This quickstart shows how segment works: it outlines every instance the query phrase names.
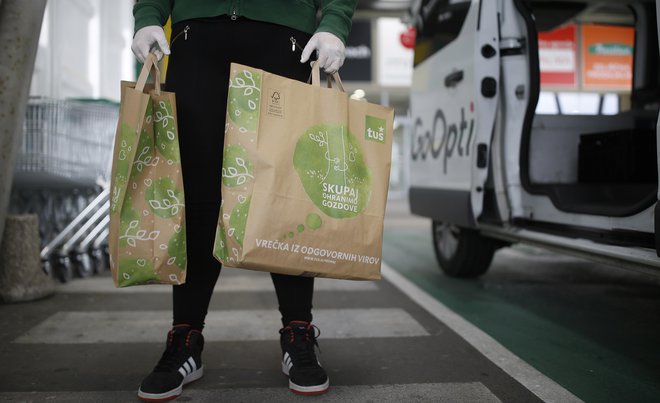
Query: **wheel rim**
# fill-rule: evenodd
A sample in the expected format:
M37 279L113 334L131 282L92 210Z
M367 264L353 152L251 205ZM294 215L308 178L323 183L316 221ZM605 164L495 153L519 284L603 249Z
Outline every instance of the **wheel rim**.
M445 223L437 223L435 226L435 238L438 250L444 258L449 259L455 254L458 248L459 241L458 240L460 230L456 225Z

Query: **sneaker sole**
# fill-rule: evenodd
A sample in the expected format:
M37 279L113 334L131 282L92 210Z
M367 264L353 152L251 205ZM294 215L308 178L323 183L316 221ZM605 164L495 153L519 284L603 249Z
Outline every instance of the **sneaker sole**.
M179 396L182 392L183 386L188 384L199 379L203 376L203 366L201 367L184 378L181 384L177 387L169 391L162 393L158 394L143 392L140 388L138 391L138 396L141 400L149 402L162 402L166 401L171 400Z
M323 394L327 392L329 388L329 377L324 384L309 386L304 386L298 385L289 379L289 389L294 393L302 395L316 395ZM287 376L289 376L288 366L282 361L282 372Z

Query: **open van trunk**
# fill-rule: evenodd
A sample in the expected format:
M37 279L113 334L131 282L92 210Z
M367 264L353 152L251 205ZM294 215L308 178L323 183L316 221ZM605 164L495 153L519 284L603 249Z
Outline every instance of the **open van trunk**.
M594 2L580 1L563 2L562 10L557 10L558 1L531 1L530 5L535 18L534 30L545 32L571 24L580 29L593 26L614 30L622 27L634 32L633 71L632 85L627 89L617 88L610 90L603 87L593 89L545 90L539 86L539 67L532 64L532 91L541 91L544 107L538 102L532 102L539 97L532 94L521 143L520 155L521 183L525 191L531 194L547 196L557 210L569 213L615 217L625 217L634 215L652 207L658 201L658 155L656 141L656 128L658 117L658 35L654 2ZM615 243L630 243L631 239L640 246L654 247L654 236L633 237L627 232L618 242L615 236L608 240ZM517 218L518 224L539 226L539 222L551 221L537 214L533 217ZM588 110L569 105L571 99L581 101L587 100ZM604 44L613 52L628 51L619 44ZM530 41L530 54L538 51L538 42ZM582 75L586 69L578 69Z

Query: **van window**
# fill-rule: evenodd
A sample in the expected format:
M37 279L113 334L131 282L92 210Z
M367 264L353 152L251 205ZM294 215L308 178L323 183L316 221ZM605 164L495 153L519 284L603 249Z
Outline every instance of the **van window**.
M435 0L423 0L415 18L415 24L417 32L414 56L414 64L415 66L422 62L446 46L457 38L461 30L471 4L469 0L465 1Z
M551 115L614 115L621 112L620 101L620 97L629 97L631 93L605 93L583 92L563 92L541 91L539 97L536 109L536 114Z

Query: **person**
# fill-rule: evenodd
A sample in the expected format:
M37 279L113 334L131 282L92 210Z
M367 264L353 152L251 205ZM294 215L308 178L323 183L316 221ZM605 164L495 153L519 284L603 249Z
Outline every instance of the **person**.
M315 52L319 65L328 73L335 73L343 64L345 42L351 27L351 20L358 0L140 0L134 5L135 33L131 49L141 63L152 51L160 59L165 54L170 54L166 80L166 89L176 94L180 148L186 207L187 277L185 284L173 286L173 325L167 336L166 348L154 369L140 384L137 397L149 401L168 400L181 394L184 385L200 378L204 374L201 356L204 344L202 332L211 296L222 266L212 256L215 232L220 203L222 154L230 63L235 62L305 82L310 75L309 59ZM282 353L282 371L289 376L289 389L301 394L325 393L329 386L328 376L318 361L315 352L317 342L312 317L313 278L271 274L276 292L283 327L279 330ZM172 20L172 41L168 44L162 27L170 16ZM305 45L302 51L292 52L292 40Z

